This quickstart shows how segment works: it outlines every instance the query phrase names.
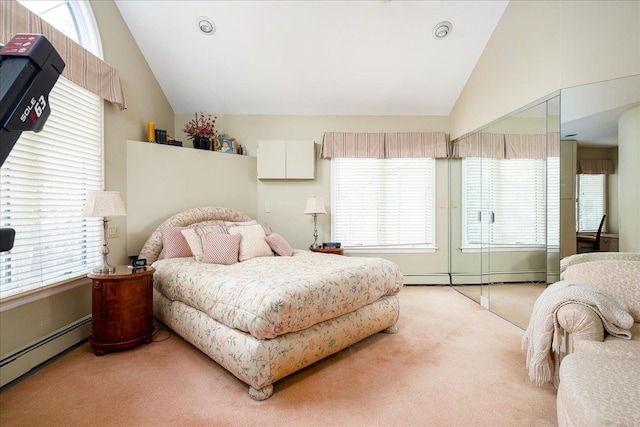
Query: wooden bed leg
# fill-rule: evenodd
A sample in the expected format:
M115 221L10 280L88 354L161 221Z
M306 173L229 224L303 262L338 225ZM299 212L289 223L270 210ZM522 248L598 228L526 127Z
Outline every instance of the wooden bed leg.
M385 333L392 334L394 334L398 332L398 328L397 324L393 324L395 325L390 326L382 331Z
M260 389L254 389L256 388L250 386L249 389L249 394L252 399L258 401L262 401L268 399L273 393L273 385L270 384Z

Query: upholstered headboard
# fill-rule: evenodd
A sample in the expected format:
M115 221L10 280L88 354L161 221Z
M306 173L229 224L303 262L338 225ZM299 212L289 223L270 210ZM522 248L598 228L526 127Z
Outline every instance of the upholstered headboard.
M205 221L213 221L215 220L241 222L253 219L242 212L232 209L219 207L200 207L190 209L177 213L166 220L155 229L144 245L140 252L139 257L146 258L148 265L156 261L162 249L162 242L161 227L166 226L187 226Z

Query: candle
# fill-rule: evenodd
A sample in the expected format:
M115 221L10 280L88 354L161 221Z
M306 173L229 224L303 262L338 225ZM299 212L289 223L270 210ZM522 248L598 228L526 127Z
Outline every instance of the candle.
M148 130L148 142L155 142L155 123L153 122L148 122L148 126L147 124Z

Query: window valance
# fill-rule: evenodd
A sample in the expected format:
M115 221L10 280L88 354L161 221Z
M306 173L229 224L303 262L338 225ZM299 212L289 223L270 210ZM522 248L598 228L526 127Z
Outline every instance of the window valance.
M505 139L503 134L487 133L474 133L455 140L453 146L453 158L463 158L467 157L505 159Z
M453 144L453 158L480 157L498 159L545 159L548 157L559 157L559 144L560 142L559 133L539 134L511 134L489 133L476 133L457 139Z
M326 132L323 138L321 158L325 159L342 158L447 158L447 135L443 132L409 132L373 133Z
M384 133L360 133L338 132L327 132L324 134L321 152L321 158L325 159L338 158L384 158Z
M426 158L443 159L448 157L447 142L447 138L445 132L396 132L394 133L385 133L385 158Z
M577 174L615 174L615 169L613 160L609 159L579 159L578 162Z
M2 20L0 28L0 42L6 44L16 33L29 33L42 34L50 41L62 58L66 65L62 75L71 81L110 102L118 105L121 110L126 109L126 102L118 71L68 37L15 0L0 1Z

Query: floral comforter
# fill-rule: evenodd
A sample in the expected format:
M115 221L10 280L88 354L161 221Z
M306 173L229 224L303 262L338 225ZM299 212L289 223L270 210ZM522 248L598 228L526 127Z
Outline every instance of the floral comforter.
M377 300L384 295L396 295L403 286L403 277L397 265L390 261L379 258L349 257L295 250L292 257L259 257L231 265L220 265L197 262L192 258L174 258L155 261L154 288L171 301L180 301L205 313L215 320L229 327L247 332L259 339L269 339L291 332L303 330L315 324L356 310Z

